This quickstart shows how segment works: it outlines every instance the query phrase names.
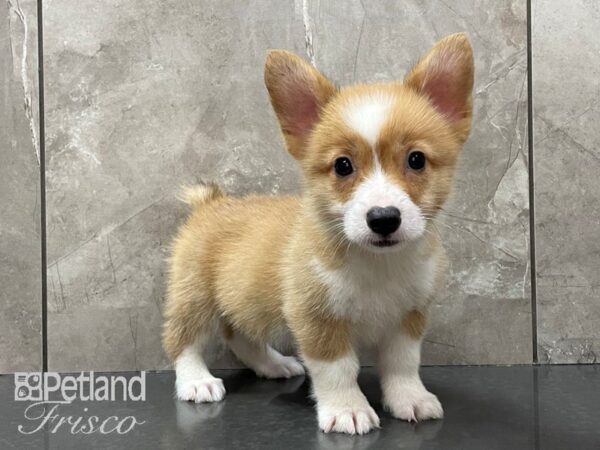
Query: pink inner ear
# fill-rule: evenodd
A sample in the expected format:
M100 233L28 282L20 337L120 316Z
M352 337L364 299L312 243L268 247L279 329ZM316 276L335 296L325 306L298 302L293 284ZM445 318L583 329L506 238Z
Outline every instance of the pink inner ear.
M306 137L310 132L318 119L320 106L317 97L310 87L303 84L297 81L286 86L286 94L284 112L285 128L291 135L302 138Z
M453 122L458 121L464 117L465 100L461 98L460 88L452 77L452 73L444 71L429 77L424 83L423 90L430 98L437 109Z
M292 134L299 136L304 136L309 133L317 121L319 109L316 98L311 94L304 94L295 98L295 104L291 105L292 110L289 127Z

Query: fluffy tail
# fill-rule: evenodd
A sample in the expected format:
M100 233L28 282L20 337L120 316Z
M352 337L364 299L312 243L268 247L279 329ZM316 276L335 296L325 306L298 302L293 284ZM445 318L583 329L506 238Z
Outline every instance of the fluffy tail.
M184 186L181 193L178 197L180 200L187 204L193 209L194 209L208 202L224 196L224 194L220 188L214 183L209 183L207 184L202 184L191 186Z

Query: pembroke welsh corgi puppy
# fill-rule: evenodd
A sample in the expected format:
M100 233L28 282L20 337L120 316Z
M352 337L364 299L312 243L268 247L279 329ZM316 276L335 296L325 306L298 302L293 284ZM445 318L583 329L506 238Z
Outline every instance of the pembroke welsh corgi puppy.
M193 212L176 237L172 252L163 337L164 348L176 367L176 397L186 401L207 402L221 401L226 393L221 379L211 376L203 357L209 337L218 329L235 355L258 375L270 378L302 376L305 366L312 380L319 427L326 432L363 434L379 426L379 418L356 383L360 364L356 353L363 346L376 348L384 405L394 417L409 421L441 418L444 412L436 396L426 390L419 376L420 348L432 299L443 283L444 252L433 221L449 195L457 159L470 130L472 114L473 54L466 34L454 34L440 41L410 72L403 82L351 86L340 89L300 57L284 51L269 52L265 69L265 82L288 149L303 170L304 188L300 197L229 196L213 185L195 186L185 193ZM292 356L283 356L270 345L290 332L304 367Z

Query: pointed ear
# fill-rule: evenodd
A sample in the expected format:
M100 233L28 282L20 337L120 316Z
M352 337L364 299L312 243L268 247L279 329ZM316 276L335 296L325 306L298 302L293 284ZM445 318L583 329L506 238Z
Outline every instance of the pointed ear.
M301 159L311 132L318 121L322 109L337 90L332 83L309 64L294 54L284 51L270 51L267 57L265 68L265 83L270 96L272 105L276 113L290 153L297 159Z
M474 72L473 51L466 33L458 33L444 38L433 47L410 72L403 83L423 95L427 96L436 109L446 117L463 141L467 138L471 127L472 109L472 95Z

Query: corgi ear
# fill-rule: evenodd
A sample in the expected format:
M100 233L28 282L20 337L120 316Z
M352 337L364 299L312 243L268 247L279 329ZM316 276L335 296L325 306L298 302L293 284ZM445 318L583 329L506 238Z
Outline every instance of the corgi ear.
M270 51L267 57L265 68L265 83L270 96L272 105L276 113L290 153L297 159L302 159L308 139L319 118L322 109L336 91L335 86L312 66L296 55L285 51Z
M427 96L437 110L445 116L462 140L466 140L470 130L472 114L472 95L474 72L473 51L466 33L458 33L447 37L438 42L420 61L412 70L404 80L405 84L421 94Z

